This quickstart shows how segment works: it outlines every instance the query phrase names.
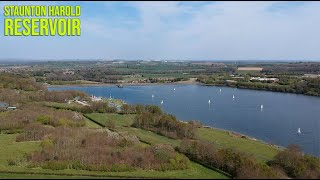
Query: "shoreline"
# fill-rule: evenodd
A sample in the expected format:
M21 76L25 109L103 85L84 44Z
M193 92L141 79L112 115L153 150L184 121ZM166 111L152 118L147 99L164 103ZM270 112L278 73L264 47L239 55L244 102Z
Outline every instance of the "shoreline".
M197 78L191 78L191 80L186 81L182 81L166 83L119 83L115 84L111 83L98 83L100 82L94 83L88 83L72 84L54 85L46 84L47 87L55 87L72 86L81 86L79 87L88 86L92 87L95 86L117 86L117 84L122 84L124 86L142 86L159 85L171 85L188 84L196 84L200 85L204 83L197 82L195 79Z
M220 128L212 126L202 125L201 128L204 128L217 130L229 133L229 136L232 136L236 138L250 140L248 141L258 142L277 149L281 150L285 150L287 148L283 146L278 144L269 143L261 139L257 138L231 130ZM188 80L190 81L183 81L168 83L133 83L135 84L129 83L122 83L123 86L146 86L155 85L153 86L160 85L177 85L181 84L182 85L193 85L208 86L225 87L232 88L236 88L238 87L227 86L221 85L207 84L195 81L196 80L192 81ZM92 84L94 83L90 84L80 84L60 85L48 85L48 87L56 87L73 86L77 86L81 87L86 86L92 87L97 86L97 87L104 86L115 86L118 84L102 83ZM238 88L241 89L256 90L258 89L242 88ZM263 90L261 91L272 92L276 92L278 91L271 91ZM181 122L188 123L188 121L178 120ZM290 94L303 95L305 94L287 93ZM282 93L281 92L278 92L278 93ZM282 92L283 93L285 93L286 92Z
M283 146L278 144L269 143L259 138L253 137L249 135L234 131L226 129L213 126L203 125L203 123L200 127L200 128L211 129L220 131L228 133L228 135L237 139L244 139L250 141L259 143L275 148L279 150L284 150L287 148ZM183 123L187 123L190 121L180 120L182 119L176 119L180 122ZM123 103L127 103L124 100L120 99ZM108 98L102 98L105 99L110 99Z
M217 130L229 133L230 137L231 136L230 133L233 133L234 136L232 137L243 139L249 140L251 141L258 142L262 144L263 144L276 148L280 150L285 150L286 148L280 145L275 144L271 144L266 142L261 139L259 139L237 132L230 130L225 129L211 126L208 126L202 125L201 128L204 128ZM242 137L236 137L237 135L244 136L244 138ZM185 122L184 120L183 122Z
M207 86L222 87L240 89L247 90L260 91L278 93L295 95L299 95L311 97L320 97L320 96L306 94L298 93L284 92L278 91L274 91L263 89L259 89L242 87L230 86L222 85L210 84L206 84L201 82L193 81L177 81L179 82L161 83L122 83L123 86L148 86L167 85L194 85ZM66 86L71 87L94 87L113 86L117 86L117 84L105 83L85 83L81 84L70 84L58 85L54 85L46 84L46 86L47 88L52 87L62 87Z
M283 146L278 144L269 143L259 138L257 138L250 136L249 135L234 131L226 129L213 126L209 126L201 124L200 128L211 129L220 131L228 133L228 135L238 139L244 139L250 141L256 142L259 143L275 148L279 150L284 150L287 148ZM189 121L182 120L177 119L179 122L184 123L188 123ZM127 103L124 100L120 99L123 103ZM107 98L106 98L104 99L109 99Z

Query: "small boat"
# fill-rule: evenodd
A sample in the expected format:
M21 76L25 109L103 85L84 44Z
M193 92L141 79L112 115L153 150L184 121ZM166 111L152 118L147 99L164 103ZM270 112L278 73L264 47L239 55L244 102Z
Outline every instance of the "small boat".
M220 88L220 93L222 91Z
M298 132L296 133L301 134L301 130L302 129L298 128Z
M233 94L233 99L235 99L235 96Z
M209 98L208 102L210 105L211 102Z
M261 108L262 110L264 107L262 103Z
M152 93L152 98L154 98L154 95Z
M173 90L175 91L177 89L174 88Z
M165 102L162 100L161 103L161 105Z
M123 88L123 85L121 84L117 84L118 89L119 88Z

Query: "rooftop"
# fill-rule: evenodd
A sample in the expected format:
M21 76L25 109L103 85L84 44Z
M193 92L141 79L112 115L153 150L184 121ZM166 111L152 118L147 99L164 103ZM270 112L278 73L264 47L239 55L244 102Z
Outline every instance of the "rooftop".
M2 102L0 102L0 108L5 108L9 107L9 104Z

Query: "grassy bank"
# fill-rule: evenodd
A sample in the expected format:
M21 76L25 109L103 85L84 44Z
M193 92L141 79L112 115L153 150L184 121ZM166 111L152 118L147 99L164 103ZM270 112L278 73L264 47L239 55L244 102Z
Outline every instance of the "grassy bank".
M114 113L108 113L104 114L100 113L94 113L90 114L86 114L87 117L101 124L106 124L108 120L113 120L113 121L116 127L113 129L119 132L127 132L132 135L136 135L140 140L141 141L148 144L158 144L160 143L165 144L170 144L174 146L178 146L180 142L180 140L176 140L168 138L146 130L130 127L132 125L135 115L130 114L124 115L122 115Z
M232 136L226 131L218 129L212 128L197 128L197 134L199 139L208 141L213 143L222 148L230 148L234 149L251 154L255 156L259 159L263 161L271 160L280 150L279 148L266 144L262 142L249 139L240 138ZM100 123L105 124L109 120L113 120L116 126L116 131L126 131L134 135L138 136L141 140L150 144L163 143L168 143L175 146L179 145L180 140L176 140L165 137L157 134L150 131L130 127L133 121L135 115L106 114L95 113L85 115L91 118Z
M254 155L258 159L262 160L263 161L271 160L280 150L280 149L270 145L257 141L236 137L229 135L228 131L220 130L221 129L205 128L199 128L197 132L200 139L205 140L211 142L215 144L219 147L236 149L237 150L248 153Z
M183 170L167 171L161 171L139 170L127 172L108 172L94 171L76 170L70 169L58 170L54 170L38 168L27 168L27 162L22 161L19 166L8 166L8 160L10 160L14 157L16 159L23 159L24 155L28 154L36 150L40 149L40 142L16 142L15 139L18 134L0 134L0 152L0 178L227 178L227 177L217 172L196 163L191 162L191 168ZM155 134L155 136L150 138L158 139L154 137L161 137ZM147 138L148 134L145 135Z

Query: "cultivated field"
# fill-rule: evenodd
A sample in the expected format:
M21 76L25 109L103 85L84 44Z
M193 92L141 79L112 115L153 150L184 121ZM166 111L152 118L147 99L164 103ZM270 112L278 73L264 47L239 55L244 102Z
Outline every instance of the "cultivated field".
M241 71L262 71L263 68L257 67L238 67L238 69L236 70Z

